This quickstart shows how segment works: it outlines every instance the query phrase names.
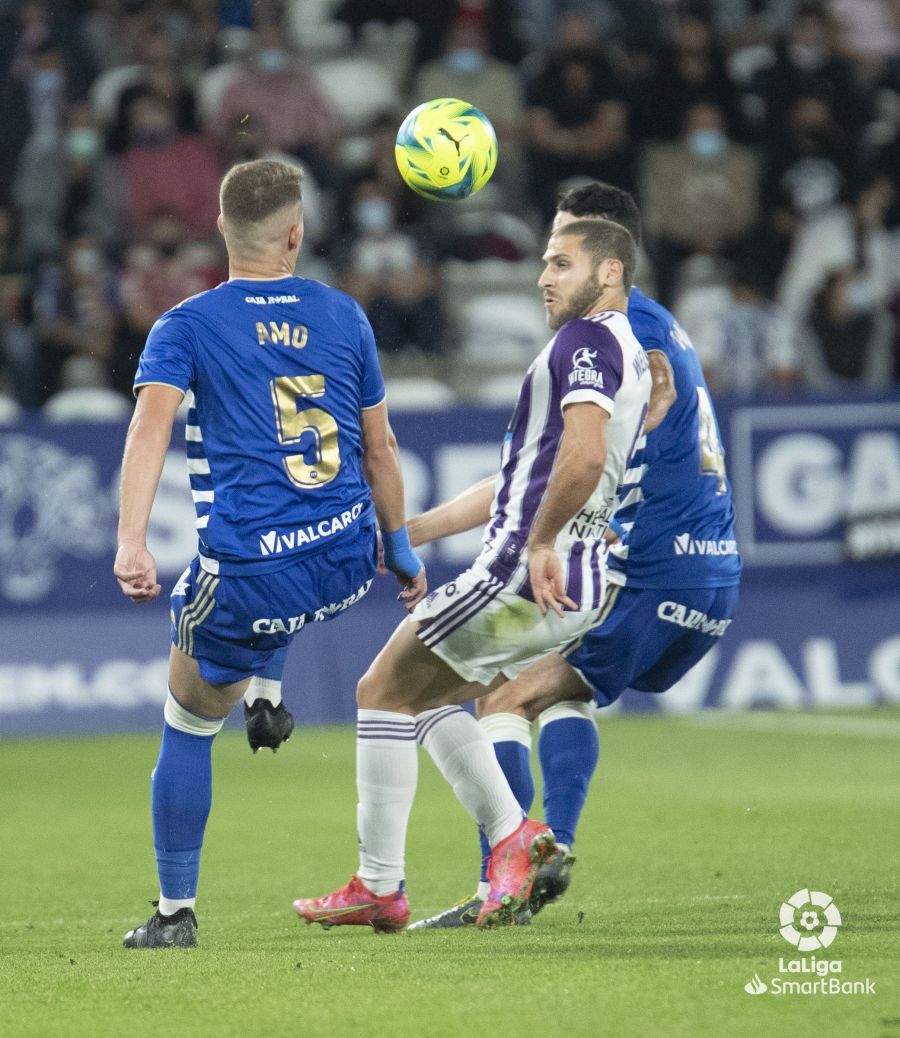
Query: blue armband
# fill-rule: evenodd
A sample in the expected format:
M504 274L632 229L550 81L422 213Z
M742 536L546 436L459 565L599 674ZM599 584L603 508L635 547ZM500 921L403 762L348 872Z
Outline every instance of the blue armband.
M396 574L411 579L415 577L423 567L423 563L413 549L410 542L406 525L404 525L394 532L381 531L384 561L385 567Z
M624 537L625 531L619 521L614 516L609 523L609 529L613 531L620 539Z

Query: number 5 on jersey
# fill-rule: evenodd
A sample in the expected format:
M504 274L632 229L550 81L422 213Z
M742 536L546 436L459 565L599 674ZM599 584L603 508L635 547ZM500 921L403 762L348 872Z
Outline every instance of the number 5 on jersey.
M338 437L338 424L330 413L318 407L308 406L308 401L325 394L325 375L314 375L280 377L271 381L270 385L275 412L278 441L284 445L299 444L303 436L308 437L302 453L287 456L282 460L288 476L296 486L307 489L325 486L337 476L341 464ZM314 449L314 460L310 465L306 459Z

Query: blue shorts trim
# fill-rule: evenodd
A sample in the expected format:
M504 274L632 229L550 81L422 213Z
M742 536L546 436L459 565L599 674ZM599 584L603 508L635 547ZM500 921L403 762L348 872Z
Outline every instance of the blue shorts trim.
M590 687L598 706L606 706L617 700L627 688L656 693L665 692L690 670L719 640L730 624L736 610L739 592L738 585L722 588L666 590L610 585L598 623L579 639L565 648L562 654Z
M202 569L198 555L176 584L171 596L171 641L183 652L197 660L202 678L212 684L229 684L258 674L280 681L289 642L306 624L330 620L351 606L368 591L377 568L377 545L374 526L366 526L333 546L281 568L254 576L213 575Z

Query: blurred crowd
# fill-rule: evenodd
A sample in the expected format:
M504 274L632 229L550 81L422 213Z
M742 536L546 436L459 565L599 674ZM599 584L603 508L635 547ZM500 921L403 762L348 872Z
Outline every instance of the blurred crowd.
M645 229L637 282L672 309L699 352L713 389L740 394L800 386L892 385L900 376L900 0L378 0L0 0L0 421L24 407L66 415L66 400L88 401L95 414L127 411L131 380L146 333L162 311L228 276L216 225L218 179L234 161L279 156L304 168L306 237L298 272L339 286L356 296L371 318L388 373L405 380L405 402L429 404L463 398L507 402L523 366L548 338L535 282L558 192L594 177L633 191L642 209ZM434 203L415 196L399 179L393 153L395 130L412 105L440 96L460 97L483 109L499 132L500 162L491 184L465 203Z

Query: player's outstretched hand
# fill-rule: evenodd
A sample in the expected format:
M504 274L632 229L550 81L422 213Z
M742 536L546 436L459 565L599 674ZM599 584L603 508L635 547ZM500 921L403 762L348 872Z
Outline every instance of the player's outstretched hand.
M398 596L398 600L403 604L407 611L411 612L427 593L427 580L425 568L423 565L418 573L411 579L398 576L403 589Z
M552 545L529 545L528 550L529 573L532 592L541 612L545 615L550 608L560 616L564 616L564 608L577 609L577 604L566 593L563 577L562 564Z
M161 591L161 586L157 581L156 562L146 546L124 543L118 549L114 566L114 574L124 595L137 605L155 599Z

